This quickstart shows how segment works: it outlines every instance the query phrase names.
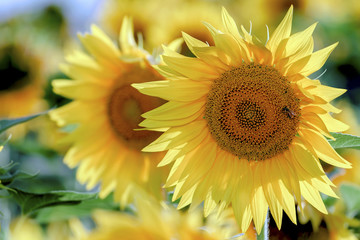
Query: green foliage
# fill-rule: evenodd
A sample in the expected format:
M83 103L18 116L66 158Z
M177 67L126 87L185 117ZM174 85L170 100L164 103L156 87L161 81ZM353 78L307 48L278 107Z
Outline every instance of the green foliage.
M347 208L347 212L351 215L356 215L358 212L360 208L360 186L352 184L342 184L339 189L342 197L344 200L345 204Z
M334 138L336 139L335 141L330 139L328 140L331 145L334 149L338 149L351 148L360 150L360 137L348 134L340 133L331 133Z
M13 126L26 122L35 118L42 115L47 114L47 111L33 115L19 118L9 119L1 119L0 122L0 133L1 133Z
M115 204L113 201L113 197L111 195L105 199L101 199L97 198L87 200L80 203L76 205L65 205L50 207L43 208L37 212L36 219L39 223L47 223L55 221L63 220L67 220L71 218L78 217L90 216L94 209L117 210L119 210L119 204Z
M2 167L0 167L0 181L2 186L6 186L9 185L16 180L23 179L29 179L34 177L38 174L37 173L33 174L31 174L24 172L20 170L13 170L14 166L16 166L16 164L11 162L7 165Z
M16 192L12 191L10 193L15 201L21 206L22 212L24 214L28 214L45 207L61 205L69 205L67 204L73 205L78 204L85 200L92 199L96 197L96 193L86 193L71 191L52 191L45 193L32 193L23 191L19 189L13 188Z
M335 204L338 200L338 199L321 193L321 197L327 209L328 208L329 208L335 205Z

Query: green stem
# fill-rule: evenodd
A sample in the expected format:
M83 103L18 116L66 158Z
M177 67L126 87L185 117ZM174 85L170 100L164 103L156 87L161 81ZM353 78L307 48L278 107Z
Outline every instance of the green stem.
M257 236L257 240L269 240L270 231L269 230L269 221L270 223L269 211L268 211L265 221L264 225L260 234L258 235Z

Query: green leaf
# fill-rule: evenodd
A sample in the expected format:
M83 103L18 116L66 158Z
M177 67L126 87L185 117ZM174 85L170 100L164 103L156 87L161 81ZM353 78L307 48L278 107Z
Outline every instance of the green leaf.
M343 198L349 214L355 214L359 212L360 208L360 186L351 184L342 184L339 189L342 197Z
M11 138L11 133L7 138L6 140L0 140L0 153L4 145L8 143Z
M14 170L14 168L17 164L18 163L10 162L6 165L0 167L0 181L3 186L5 186L9 185L14 181L18 179L27 179L35 177L38 173L31 174L18 170Z
M13 172L8 172L2 175L0 175L0 180L4 185L8 185L12 183L14 180L23 179L28 179L36 177L39 174L37 173L32 174L17 170Z
M19 118L11 119L1 119L0 122L0 133L4 132L6 130L11 127L25 122L33 119L37 117L48 113L48 111L47 111L33 115Z
M43 208L37 212L36 220L40 223L45 223L62 220L66 220L71 218L76 217L90 216L94 209L118 210L119 210L119 204L114 203L112 195L108 197L105 199L101 199L97 198L84 201L77 205L68 205L49 207Z
M13 188L17 193L11 192L11 194L16 202L21 206L23 214L27 214L45 207L61 205L73 205L78 204L85 200L91 199L96 197L97 193L84 193L72 191L52 191L45 193L32 193L23 191L19 189Z
M335 141L330 139L328 141L334 149L340 149L347 148L351 148L360 150L360 137L348 134L340 133L331 133L332 136L336 139Z
M13 167L17 165L18 164L11 161L7 164L8 165L2 166L0 168L0 175L4 175L5 174L13 168Z
M339 199L323 194L324 193L320 193L322 199L327 209L328 208L329 208L335 205L335 204L338 200Z

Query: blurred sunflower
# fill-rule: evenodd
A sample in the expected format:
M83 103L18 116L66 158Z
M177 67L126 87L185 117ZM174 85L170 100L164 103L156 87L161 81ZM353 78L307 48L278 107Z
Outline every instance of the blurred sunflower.
M218 219L213 215L204 221L201 212L197 211L191 212L181 212L172 207L154 200L145 195L138 192L136 198L134 206L135 212L135 216L127 213L111 211L98 210L94 212L93 216L96 226L96 228L88 234L83 235L80 239L93 240L106 240L119 239L126 240L130 239L145 240L165 240L174 239L189 240L194 239L198 240L213 239L228 239L237 233L237 227L235 221L224 212Z
M354 240L358 239L354 233L354 232L349 229L351 227L360 227L360 221L354 218L349 218L346 214L344 202L341 198L330 209L328 214L326 215L320 212L316 209L308 204L304 202L302 203L303 211L298 208L299 216L299 222L304 225L310 221L313 231L310 235L316 236L315 240L316 239L345 240ZM323 221L326 225L326 229L321 226Z
M0 118L14 118L29 115L39 111L45 108L44 103L42 100L42 87L45 81L44 71L42 61L30 48L15 40L6 41L0 42L0 74L2 75L2 79L0 82ZM15 138L22 136L25 132L25 127L20 125L10 130ZM7 38L4 36L3 40Z
M152 109L164 103L161 99L145 96L133 89L129 84L163 79L151 66L149 61L153 61L151 56L143 49L136 44L133 34L133 28L131 19L124 17L119 39L120 49L97 27L92 26L92 33L79 37L90 55L77 51L67 57L68 64L62 66L62 71L74 80L57 80L53 81L54 92L75 101L50 112L50 116L60 126L76 126L76 129L64 138L64 142L71 143L71 147L64 157L64 162L70 167L80 166L77 170L77 179L82 183L86 183L89 190L101 181L100 197L105 197L114 190L114 199L125 205L131 200L130 194L133 183L139 184L160 198L164 174L156 166L163 154L144 154L140 150L160 135L150 131L134 131L141 119L141 113Z
M158 19L159 13L158 15L159 10L163 8L164 1L155 0L151 1L141 0L111 0L105 2L103 13L101 17L102 25L106 27L104 28L114 35L118 33L122 23L124 16L132 16L134 20L133 22L134 28L135 33L140 33L144 40L145 48L149 49L160 46L164 42L160 42L157 40L158 36L152 34L152 28L159 23ZM157 14L153 15L155 11Z
M220 6L216 2L202 1L181 1L171 0L161 4L167 4L166 7L159 8L158 18L160 19L157 24L152 27L149 31L151 35L157 37L156 42L158 44L164 42L168 42L175 38L181 37L181 30L196 38L204 42L208 42L212 46L214 43L211 34L206 29L202 27L202 21L215 22L220 22L221 20L217 13ZM180 52L185 55L191 55L191 53L185 43Z
M53 221L48 224L43 228L37 221L26 216L19 216L11 221L9 231L10 240L76 240L85 234L83 227L79 219L74 218L67 221Z
M181 31L185 31L199 39L214 44L210 33L200 26L202 20L218 22L221 20L216 13L219 5L214 2L204 1L180 1L174 0L164 1L156 0L150 1L140 0L126 1L113 0L107 2L101 18L104 25L112 32L117 33L121 25L121 19L126 15L130 15L134 17L134 26L135 32L142 33L142 37L145 40L144 45L149 48L154 48L181 36ZM185 54L191 53L184 44L181 51Z
M174 163L167 180L166 187L176 186L172 200L180 198L179 209L190 204L193 207L204 201L204 213L206 217L218 204L220 210L231 204L235 216L241 227L242 231L246 231L252 219L258 232L260 233L269 207L279 229L280 229L283 209L295 224L296 216L294 194L298 201L302 197L321 212L328 213L318 191L337 197L330 186L334 186L323 171L319 159L337 167L350 168L350 164L333 150L324 136L332 138L329 131L341 132L349 127L345 124L332 118L329 113L341 111L328 103L346 90L321 85L320 80L311 80L307 76L321 68L337 43L314 53L312 35L316 23L301 32L291 35L293 9L292 6L265 45L251 35L241 26L243 37L239 32L235 22L223 8L222 14L223 26L222 32L205 22L215 42L215 46L210 46L183 32L183 38L196 58L185 57L164 47L163 64L156 67L167 80L132 85L144 94L160 97L170 102L142 115L146 119L139 125L148 130L165 131L159 138L142 150L149 152L169 150L158 166Z
M10 240L40 240L44 238L44 235L40 225L34 220L29 218L25 216L21 216L19 217L14 219L11 223L9 228L10 234Z

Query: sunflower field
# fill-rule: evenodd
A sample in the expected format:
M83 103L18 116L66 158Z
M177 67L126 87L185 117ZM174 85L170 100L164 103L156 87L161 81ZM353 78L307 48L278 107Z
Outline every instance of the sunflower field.
M267 240L271 239L360 240L360 6L356 0L166 0L33 0L2 0L0 7L0 240L226 240Z

